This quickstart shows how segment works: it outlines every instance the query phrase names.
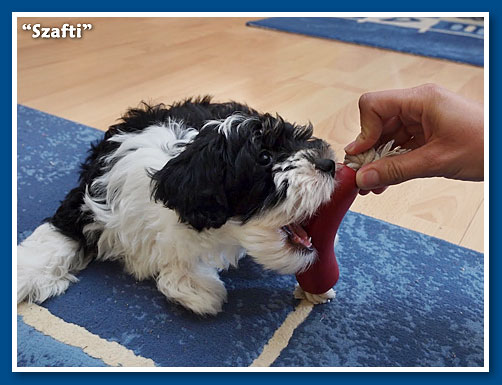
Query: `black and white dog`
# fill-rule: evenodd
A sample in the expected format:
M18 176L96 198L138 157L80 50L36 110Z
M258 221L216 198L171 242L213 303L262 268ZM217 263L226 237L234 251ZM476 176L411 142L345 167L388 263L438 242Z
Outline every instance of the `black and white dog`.
M304 126L287 123L278 116L260 113L244 105L233 103L212 103L209 96L185 101L168 107L160 105L129 110L119 123L110 127L102 141L92 146L89 156L82 166L79 185L70 191L53 217L39 227L18 248L18 302L25 300L41 302L49 297L63 293L71 282L77 281L74 274L84 268L92 258L122 261L126 270L137 279L155 278L159 290L170 300L178 303L198 314L214 314L220 311L226 298L226 290L217 272L236 264L246 253L266 268L287 274L297 273L307 268L317 256L301 223L311 216L321 204L328 200L335 186L335 169L334 154L327 143L314 137L311 124Z

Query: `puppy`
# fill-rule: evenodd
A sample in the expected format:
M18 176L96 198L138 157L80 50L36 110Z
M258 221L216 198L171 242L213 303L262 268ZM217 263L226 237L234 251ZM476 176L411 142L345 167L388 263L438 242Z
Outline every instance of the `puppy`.
M234 103L213 103L208 96L184 101L168 107L163 105L149 106L129 110L116 125L110 127L102 141L92 146L89 156L82 165L78 187L70 191L55 214L39 227L18 248L18 302L25 300L39 302L64 292L70 283L77 281L74 274L86 267L92 259L122 261L126 271L139 280L154 278L158 288L168 299L202 315L219 313L226 298L226 290L217 272L237 264L240 258L247 254L264 267L285 274L294 274L307 268L316 259L316 253L301 223L314 214L321 204L328 201L336 183L334 153L326 142L312 136L313 126L290 124L279 117L259 113L245 105Z

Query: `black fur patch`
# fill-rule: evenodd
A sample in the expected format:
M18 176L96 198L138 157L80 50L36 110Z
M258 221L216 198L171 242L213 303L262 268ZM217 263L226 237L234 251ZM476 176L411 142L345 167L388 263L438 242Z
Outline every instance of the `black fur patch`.
M276 189L273 180L273 165L284 160L300 149L316 149L320 152L327 146L325 142L312 137L312 125L298 126L283 121L280 117L262 114L244 105L233 102L225 103L212 103L209 97L184 100L171 106L160 105L152 106L143 103L139 108L128 110L119 123L110 127L103 140L92 145L89 156L81 167L79 185L69 193L55 214L49 221L64 234L79 241L84 248L92 251L95 247L95 239L87 240L83 234L83 228L94 220L92 214L81 212L85 190L97 178L103 175L106 169L102 159L117 149L120 143L107 141L111 136L121 133L139 132L152 125L170 120L184 121L187 126L200 131L192 143L188 144L183 152L171 160L160 170L148 170L152 179L152 199L177 212L181 222L188 224L198 231L222 226L230 217L245 221L282 201L286 197L287 183ZM227 137L212 127L201 130L206 121L223 119L237 112L246 117L254 117L238 130L232 130Z

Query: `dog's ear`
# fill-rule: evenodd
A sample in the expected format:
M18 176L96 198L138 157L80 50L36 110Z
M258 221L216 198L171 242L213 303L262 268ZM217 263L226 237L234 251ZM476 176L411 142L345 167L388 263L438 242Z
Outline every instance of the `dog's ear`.
M193 142L187 145L185 149L176 157L170 160L161 170L151 173L152 181L152 196L155 201L160 201L167 207L176 211L182 223L187 223L197 230L221 227L231 215L224 182L226 170L225 157L225 138L211 130L202 130Z

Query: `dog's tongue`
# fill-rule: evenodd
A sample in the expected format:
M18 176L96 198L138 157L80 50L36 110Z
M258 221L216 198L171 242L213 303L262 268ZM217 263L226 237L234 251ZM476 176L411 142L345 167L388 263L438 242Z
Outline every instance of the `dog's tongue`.
M292 223L284 227L284 229L287 233L290 239L293 243L301 245L307 248L313 247L312 246L311 240L307 233L302 226L296 223Z

